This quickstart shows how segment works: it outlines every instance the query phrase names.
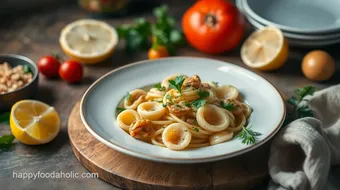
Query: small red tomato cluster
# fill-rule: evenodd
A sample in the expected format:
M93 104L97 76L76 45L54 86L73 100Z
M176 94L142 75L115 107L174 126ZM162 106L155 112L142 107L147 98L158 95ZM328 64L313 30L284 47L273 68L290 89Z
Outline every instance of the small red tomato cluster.
M38 62L38 66L40 73L47 77L48 78L53 78L58 76L65 81L69 83L75 83L80 82L83 76L83 69L82 65L78 62L73 60L68 60L64 62L61 64L58 58L53 56L45 56L41 58L40 58Z

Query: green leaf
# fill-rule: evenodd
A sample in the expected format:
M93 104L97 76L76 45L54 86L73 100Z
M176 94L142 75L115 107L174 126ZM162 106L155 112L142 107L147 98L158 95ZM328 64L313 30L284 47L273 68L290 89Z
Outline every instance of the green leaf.
M197 109L204 106L206 104L206 100L205 100L200 99L196 100L192 102L191 101L191 106L195 107Z
M222 101L221 100L220 105L221 107L229 111L233 111L235 108L234 104L230 103L226 103Z
M289 98L287 102L292 105L296 107L300 102L297 98L293 96L294 97Z
M296 91L295 91L300 101L305 97L308 95L313 95L316 90L317 89L313 86L307 86L305 87L296 89Z
M162 5L160 6L155 8L153 11L154 16L158 19L161 19L167 16L168 11L168 7L166 5Z
M158 84L153 85L153 87L158 89L160 91L165 91L165 87L161 86L161 83L156 83Z
M175 29L171 30L171 31L169 35L170 35L169 39L170 37L170 42L175 45L178 45L183 44L184 40L184 38L183 34L179 31Z
M123 24L123 25L116 27L117 32L120 39L125 39L130 29L132 29L131 25L127 24Z
M184 76L180 75L182 76L176 76L174 80L169 80L169 87L173 89L175 89L180 93L181 93L181 89L184 81L185 80Z
M30 73L31 73L31 70L29 66L27 65L23 65L23 70L25 74Z
M193 127L194 131L199 132L199 129L195 127L194 128Z
M202 99L207 97L211 94L207 91L201 91L200 88L197 92L198 96L199 94L200 99Z
M119 113L120 113L125 110L127 109L118 107L117 109L116 107L116 111Z
M304 105L298 108L297 109L298 117L300 118L309 117L313 117L314 115L312 111L307 105Z
M0 139L0 149L5 149L10 148L13 144L13 142L15 138L13 135L3 135L5 136L1 136Z
M0 123L4 123L8 124L9 123L10 113L11 112L6 112L0 115Z
M241 142L244 144L248 145L250 144L254 144L257 140L257 136L263 135L261 133L253 131L252 129L251 131L251 126L247 127L242 127L242 131L236 136L236 138L242 140Z
M131 93L130 95L129 91L125 97L126 100L129 101L131 97Z

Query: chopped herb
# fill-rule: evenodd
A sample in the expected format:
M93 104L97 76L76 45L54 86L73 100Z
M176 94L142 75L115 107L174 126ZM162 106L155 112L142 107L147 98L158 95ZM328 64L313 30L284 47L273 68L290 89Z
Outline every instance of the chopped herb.
M166 104L162 104L163 107L166 107L168 105Z
M305 101L305 102L309 100L304 99L305 97L309 95L313 95L316 90L317 89L313 86L307 86L305 87L296 89L295 92L297 96L298 97L293 96L286 101L293 106L294 112L292 115L292 116L294 115L298 117L298 118L309 117L313 117L313 113L312 111L306 104L302 105L301 106L301 102Z
M165 87L161 86L161 83L156 83L158 84L153 85L153 87L158 89L160 91L165 91Z
M235 105L231 103L226 103L222 101L221 100L220 105L221 107L229 111L233 111L235 109Z
M125 110L127 109L118 107L117 109L116 107L116 111L119 113L120 113Z
M11 112L6 112L0 115L0 123L7 123L8 124L9 123L10 113Z
M191 107L191 103L189 102L185 102L185 106L190 107Z
M166 99L170 100L171 99L171 95L169 94L167 94L166 97Z
M213 81L212 83L217 87L219 86L218 82Z
M156 102L161 103L164 101L162 100L156 100Z
M242 143L247 145L252 144L254 144L256 142L257 138L257 136L263 135L261 133L253 131L252 129L251 131L251 126L248 127L241 127L243 128L241 132L236 136L236 138L242 140Z
M0 150L6 149L10 148L13 144L13 142L15 138L13 135L3 135L5 136L1 136L0 139Z
M131 97L131 94L128 92L125 98L128 102L129 101Z
M184 130L186 132L189 130Z
M195 127L194 128L193 127L194 131L199 132L199 129Z
M176 104L176 107L180 108L184 108L178 104Z
M197 92L198 96L199 94L200 99L203 99L209 96L211 94L207 91L201 91L200 88Z
M197 100L196 100L192 102L191 101L191 105L197 109L204 106L206 102L206 100L199 99Z
M29 66L27 65L23 65L23 70L25 74L30 73L31 73L31 70Z
M182 86L185 79L184 76L180 75L182 76L176 76L174 80L169 80L169 86L170 88L175 89L181 94Z

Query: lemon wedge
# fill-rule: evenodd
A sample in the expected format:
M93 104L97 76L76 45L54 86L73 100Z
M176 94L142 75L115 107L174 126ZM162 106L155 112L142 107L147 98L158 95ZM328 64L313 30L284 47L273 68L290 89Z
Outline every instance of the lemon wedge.
M49 142L55 138L58 134L60 130L60 118L58 114L54 108L42 102L34 100L22 100L13 105L10 116L10 126L12 133L18 141L25 144L32 145L44 144Z
M118 35L116 31L113 27L109 25L104 22L90 19L83 19L71 23L66 26L62 29L59 41L61 47L65 53L73 59L78 61L82 63L97 63L102 61L106 59L111 56L118 42Z
M282 67L285 63L288 57L288 44L280 29L273 27L265 27L252 33L246 40L243 44L241 50L241 57L244 63L249 67L261 70L274 70Z

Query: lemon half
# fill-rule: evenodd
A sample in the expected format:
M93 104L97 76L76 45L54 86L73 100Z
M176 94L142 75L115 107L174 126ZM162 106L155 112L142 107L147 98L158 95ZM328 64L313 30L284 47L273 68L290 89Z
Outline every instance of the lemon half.
M88 19L83 19L71 23L62 29L59 41L62 49L69 56L73 59L78 61L82 63L97 63L102 61L106 59L111 56L118 42L118 35L114 27L111 26L104 22L96 20Z
M13 105L10 116L10 127L13 134L17 140L25 144L31 145L44 144L49 142L55 138L58 134L60 130L60 118L58 114L54 108L42 102L34 100L22 100Z
M273 27L265 27L252 33L246 40L243 44L241 50L241 57L244 63L249 67L261 70L274 70L282 67L285 63L288 57L288 44L280 29Z

